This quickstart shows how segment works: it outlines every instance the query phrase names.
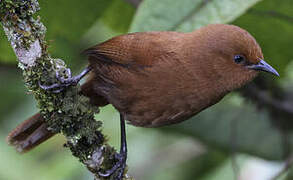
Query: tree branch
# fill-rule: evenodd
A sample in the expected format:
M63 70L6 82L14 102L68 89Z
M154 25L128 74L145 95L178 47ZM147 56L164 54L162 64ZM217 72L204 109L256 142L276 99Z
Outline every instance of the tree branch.
M260 10L253 8L252 8L247 12L249 13L261 16L263 17L264 16L275 18L286 21L287 22L292 24L293 22L293 17L287 15L276 11L274 11Z
M260 84L255 83L248 84L246 87L242 92L245 96L251 99L260 106L268 108L274 114L278 112L283 114L283 116L289 117L293 117L293 102L291 102L291 100L286 98L278 97L274 95L274 91L278 91L278 93L279 97L282 93L284 97L285 96L286 96L284 91L279 88L281 87L274 87L278 89L272 90L266 89L262 89ZM265 79L262 77L258 78L261 79Z
M99 177L99 173L111 168L116 162L115 156L116 150L107 144L103 135L100 131L102 123L94 119L94 114L99 112L98 108L90 105L88 98L78 94L79 86L74 87L70 87L62 92L57 94L46 91L39 87L39 83L46 84L58 83L56 76L56 72L67 78L70 76L66 70L66 64L60 59L53 59L48 52L45 36L46 28L41 22L39 17L35 18L33 16L40 8L37 0L0 0L0 21L4 29L6 35L19 61L19 67L23 70L23 74L26 87L34 96L37 101L41 113L45 118L50 130L56 133L62 132L66 137L67 141L66 146L69 147L73 154L94 174L96 179L105 179Z
M284 147L284 151L283 155L285 160L291 153L291 148L289 144L287 134L293 130L293 125L292 121L293 113L293 93L284 89L275 81L269 78L265 78L264 76L258 76L254 82L249 84L241 90L242 95L251 100L260 108L264 108L268 111L270 115L270 119L275 128L279 129L284 139L284 144L283 142Z

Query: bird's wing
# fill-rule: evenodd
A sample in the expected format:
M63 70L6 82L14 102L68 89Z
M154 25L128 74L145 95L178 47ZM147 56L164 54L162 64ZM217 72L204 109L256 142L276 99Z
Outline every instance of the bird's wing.
M173 32L146 32L142 33L134 33L118 36L111 39L105 42L92 47L84 51L84 54L88 55L90 58L93 57L93 59L103 61L104 63L117 64L125 66L148 66L152 65L155 60L159 59L158 57L167 53L174 50L174 47L176 47L176 42L181 33Z

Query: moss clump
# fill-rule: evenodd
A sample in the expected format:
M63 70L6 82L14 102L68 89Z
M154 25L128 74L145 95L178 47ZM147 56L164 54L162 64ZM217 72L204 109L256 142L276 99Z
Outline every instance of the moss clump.
M40 9L39 6L38 2L35 0L2 0L0 3L0 18L4 18L2 17L9 18L14 17L14 19L16 18L15 15L16 15L23 18L30 16L31 16Z
M62 60L51 58L48 52L45 37L46 29L38 17L34 19L33 14L39 10L39 3L35 0L0 0L0 21L4 28L5 32L15 51L16 52L20 51L23 53L31 53L31 47L35 42L39 42L40 48L40 56L34 56L33 63L29 65L20 61L19 66L23 71L24 81L28 89L34 96L37 101L40 110L48 125L50 130L57 133L61 132L66 136L68 141L66 145L71 150L73 155L79 158L79 160L87 166L96 176L101 169L110 169L116 161L114 156L116 152L113 148L105 144L105 137L100 133L101 122L94 119L94 114L99 112L98 108L93 106L89 103L89 99L79 94L79 86L72 86L59 93L54 93L41 89L39 84L47 85L59 83L56 77L57 72L66 79L70 76L66 70L66 65ZM102 159L100 164L96 158L100 151Z
M11 32L10 41L17 47L22 47L29 48L31 43L35 41L37 37L34 33L42 31L39 26L30 26L35 22L31 22L31 21L35 21L32 17L32 16L35 12L39 10L39 5L37 1L35 0L2 0L0 3L0 17L1 21L5 27L9 29L13 29L15 31L8 31ZM44 27L43 25L42 28Z

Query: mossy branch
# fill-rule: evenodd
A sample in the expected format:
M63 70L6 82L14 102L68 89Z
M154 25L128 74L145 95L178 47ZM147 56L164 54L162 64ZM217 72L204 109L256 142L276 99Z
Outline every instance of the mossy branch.
M105 179L99 177L99 173L114 166L116 160L114 156L116 152L113 147L109 146L106 142L104 137L100 130L102 123L94 119L94 114L99 112L97 107L90 105L88 98L78 94L79 86L72 86L59 93L53 93L46 91L39 87L39 83L46 84L58 83L56 76L56 72L67 78L70 76L66 70L66 64L60 59L53 59L48 52L47 43L45 39L46 28L41 22L39 17L34 18L33 16L40 8L37 0L0 0L0 20L9 41L19 61L19 66L23 71L24 81L27 88L34 96L37 101L40 111L46 120L51 131L58 133L63 133L67 139L66 147L69 147L73 154L94 174L96 179ZM109 177L111 180L113 177Z

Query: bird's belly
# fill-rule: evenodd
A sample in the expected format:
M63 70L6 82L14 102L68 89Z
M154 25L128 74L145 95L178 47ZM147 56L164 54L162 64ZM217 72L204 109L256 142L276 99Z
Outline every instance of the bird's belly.
M185 110L173 112L167 109L165 111L158 113L151 110L150 111L146 113L142 113L142 115L134 114L132 113L126 114L126 118L130 124L135 125L133 126L148 127L159 127L174 124L181 122L196 114L198 112L193 112L193 113L185 111Z
M193 116L200 112L206 108L218 102L222 97L216 97L207 99L203 97L200 97L200 94L192 94L188 95L183 93L184 94L175 94L171 92L166 92L157 94L157 90L152 90L150 94L146 93L148 91L139 91L131 93L130 94L129 90L126 92L119 91L122 93L116 96L112 96L115 100L110 101L118 111L124 115L127 121L131 124L135 126L148 127L157 127L174 124L181 122L188 119Z
M125 116L128 122L133 125L135 126L148 127L158 127L173 124L178 123L185 120L193 115L197 113L196 110L191 111L193 110L188 109L172 107L172 104L170 104L169 107L163 105L158 109L152 108L152 106L147 107L142 109L138 109L135 107L127 107L130 109L134 109L131 111L125 112ZM149 102L143 101L144 103L148 103Z
M187 119L219 101L223 97L225 93L214 93L214 88L205 88L208 87L214 87L202 78L194 78L198 76L189 73L183 68L179 66L175 67L170 65L170 67L154 66L140 70L134 71L119 67L115 67L115 71L111 69L108 71L102 69L101 74L105 80L103 79L99 81L97 91L109 101L120 113L124 115L127 121L132 125L146 127L156 127L178 123ZM178 72L175 74L171 72Z

